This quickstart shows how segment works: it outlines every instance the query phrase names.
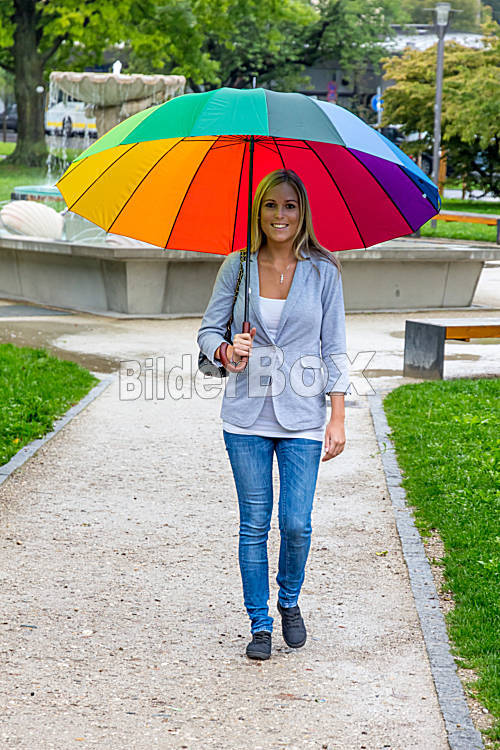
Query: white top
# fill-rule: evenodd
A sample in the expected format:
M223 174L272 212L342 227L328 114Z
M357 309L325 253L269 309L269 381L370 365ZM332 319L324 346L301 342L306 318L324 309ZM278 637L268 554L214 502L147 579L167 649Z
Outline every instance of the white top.
M306 430L286 430L277 420L273 405L273 398L271 394L271 384L269 384L267 393L264 399L264 405L260 414L254 423L246 428L231 424L225 421L222 422L223 429L228 432L240 434L257 435L272 437L305 438L322 442L324 437L324 427ZM278 329L282 311L286 300L263 297L259 295L259 301L262 317L270 333L275 337Z

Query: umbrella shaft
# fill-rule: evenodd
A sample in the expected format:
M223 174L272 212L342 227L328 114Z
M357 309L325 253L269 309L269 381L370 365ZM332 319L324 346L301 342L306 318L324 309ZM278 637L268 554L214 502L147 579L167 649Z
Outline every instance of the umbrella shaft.
M245 295L244 322L249 320L248 310L249 300L249 287L250 265L251 237L252 203L253 181L253 166L254 144L254 136L250 136L249 155L249 174L248 197L247 239L246 269L245 276Z

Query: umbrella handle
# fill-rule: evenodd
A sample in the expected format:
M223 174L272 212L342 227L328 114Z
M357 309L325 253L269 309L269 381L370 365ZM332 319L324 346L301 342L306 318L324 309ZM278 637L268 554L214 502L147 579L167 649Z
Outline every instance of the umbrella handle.
M248 361L248 357L244 357L235 365L231 364L227 357L227 351L228 343L224 341L220 346L220 354L219 352L220 359L223 365L227 371L232 372L238 373L244 371L247 365ZM243 322L242 331L244 333L250 333L250 322L246 321Z

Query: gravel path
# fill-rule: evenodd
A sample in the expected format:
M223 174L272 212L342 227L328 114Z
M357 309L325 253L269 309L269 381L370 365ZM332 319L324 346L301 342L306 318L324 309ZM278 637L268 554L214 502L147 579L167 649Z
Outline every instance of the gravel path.
M42 750L91 746L109 750L171 748L234 750L325 748L343 750L445 750L448 745L411 592L366 399L362 396L347 409L347 445L343 454L320 467L313 517L312 546L300 602L309 635L305 648L295 651L284 645L276 605L276 572L279 538L276 501L269 541L271 614L275 618L272 659L261 664L248 660L244 653L250 634L237 563L238 515L234 486L219 423L220 398L120 401L118 380L0 487L1 651L0 699L2 710L0 747ZM163 346L175 360L176 348L168 343L180 325L194 329L197 321L165 323Z

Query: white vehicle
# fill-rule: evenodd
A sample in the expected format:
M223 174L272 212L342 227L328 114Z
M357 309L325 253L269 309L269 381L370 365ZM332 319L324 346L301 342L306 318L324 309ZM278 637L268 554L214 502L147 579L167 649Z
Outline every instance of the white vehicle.
M65 136L70 136L74 134L80 134L84 135L87 131L94 138L97 134L95 117L87 117L85 113L86 103L73 100L65 95L62 100L49 106L45 113L45 132L49 134L61 134Z

